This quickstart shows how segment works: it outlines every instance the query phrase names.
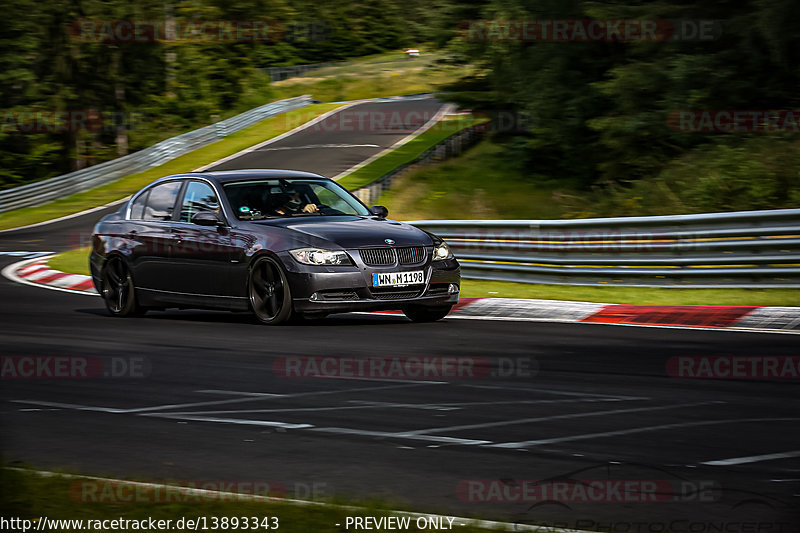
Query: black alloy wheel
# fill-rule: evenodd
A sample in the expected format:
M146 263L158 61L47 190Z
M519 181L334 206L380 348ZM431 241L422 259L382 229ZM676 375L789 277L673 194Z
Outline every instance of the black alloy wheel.
M137 303L134 284L129 270L123 258L113 255L105 264L101 272L102 286L101 294L108 310L112 316L123 317L139 315L144 311Z
M274 258L267 256L263 256L255 260L250 273L248 290L251 308L258 321L263 324L274 325L285 323L292 317L292 304L291 293L287 279L282 267Z

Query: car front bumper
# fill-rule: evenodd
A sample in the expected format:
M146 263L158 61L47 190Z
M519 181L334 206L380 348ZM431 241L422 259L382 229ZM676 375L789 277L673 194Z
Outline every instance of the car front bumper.
M357 311L392 310L411 305L438 307L452 305L458 302L460 290L460 266L455 259L433 262L429 260L424 265L381 268L369 267L358 262L354 265L329 267L312 266L300 264L287 254L279 254L285 267L293 298L294 310L303 313L327 313ZM425 284L377 289L371 286L372 274L389 271L401 271L424 270Z

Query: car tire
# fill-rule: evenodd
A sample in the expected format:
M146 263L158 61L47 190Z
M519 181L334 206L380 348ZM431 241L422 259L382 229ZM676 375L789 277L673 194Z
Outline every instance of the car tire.
M112 316L119 317L139 316L144 314L145 310L138 305L135 287L130 271L124 259L120 256L114 255L107 260L101 270L101 295L108 310Z
M437 321L445 317L452 310L452 305L447 305L434 307L428 306L407 306L402 309L404 314L411 320L414 322L430 322Z
M277 260L269 256L261 256L254 261L251 267L248 282L248 293L251 310L259 323L267 325L274 325L283 324L290 321L293 317L292 301L291 292L286 275L282 266Z

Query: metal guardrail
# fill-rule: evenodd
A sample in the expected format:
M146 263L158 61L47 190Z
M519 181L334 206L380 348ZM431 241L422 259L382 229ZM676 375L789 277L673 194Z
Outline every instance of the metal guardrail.
M220 122L173 137L134 153L77 171L17 187L0 191L0 213L20 208L34 206L109 183L126 175L152 168L191 151L209 144L268 117L308 105L312 99L309 95L297 97L269 103Z
M760 288L800 288L800 209L784 209L688 215L557 220L426 220L410 223L441 236L449 243L462 266L463 277L471 279L598 286L607 285L703 288L715 287Z

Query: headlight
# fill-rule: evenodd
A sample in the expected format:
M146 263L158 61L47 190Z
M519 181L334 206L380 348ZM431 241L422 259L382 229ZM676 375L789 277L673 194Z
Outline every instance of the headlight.
M291 250L290 253L294 259L301 263L309 265L348 265L352 264L347 254L343 251L335 251L311 248L302 248L304 249Z
M433 255L433 261L438 261L442 260L451 259L454 257L449 247L446 243L442 241L434 246Z

